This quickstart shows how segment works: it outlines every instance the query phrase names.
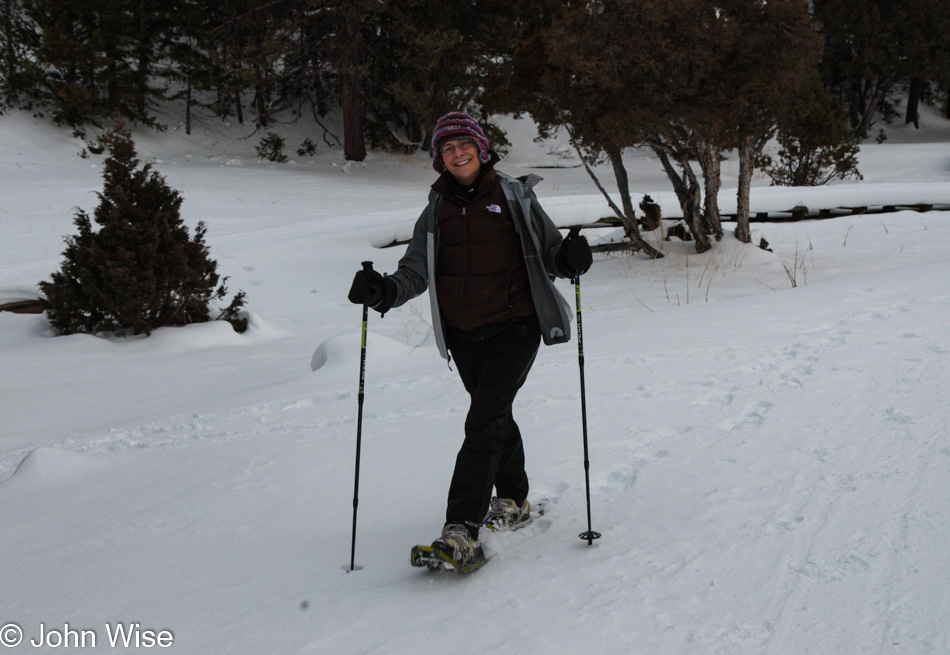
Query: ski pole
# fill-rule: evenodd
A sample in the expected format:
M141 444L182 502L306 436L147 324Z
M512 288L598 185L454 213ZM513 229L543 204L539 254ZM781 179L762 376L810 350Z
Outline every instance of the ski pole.
M355 570L355 549L357 525L357 518L360 466L362 419L364 399L366 348L368 313L368 305L364 303L362 309L361 347L358 399L358 412L355 469L355 475L353 505L353 514L350 571ZM364 272L372 272L372 261L364 261L362 264Z
M586 540L590 546L595 539L599 539L603 535L592 530L591 511L591 499L589 470L590 466L589 461L585 383L584 370L583 336L581 302L580 275L572 278L575 288L578 346L578 355L580 382L583 440L587 514L588 530L580 534L579 538ZM569 236L577 236L580 231L580 226L575 226L570 229Z

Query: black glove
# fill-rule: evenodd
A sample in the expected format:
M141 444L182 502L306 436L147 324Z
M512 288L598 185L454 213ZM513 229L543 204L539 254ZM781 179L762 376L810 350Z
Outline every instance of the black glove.
M588 271L593 261L592 252L586 238L572 232L563 241L555 259L557 266L566 277L572 278L580 276Z
M348 295L349 301L355 304L367 305L383 314L391 308L395 299L396 287L393 281L384 277L378 271L362 269L356 273Z
M355 276L348 295L349 301L355 304L363 304L372 306L383 298L384 292L383 276L378 272L372 269L368 270L364 269L357 272Z

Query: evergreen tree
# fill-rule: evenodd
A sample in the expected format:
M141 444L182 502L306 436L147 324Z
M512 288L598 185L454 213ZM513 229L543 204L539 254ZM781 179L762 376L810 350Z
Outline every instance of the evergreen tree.
M300 34L297 11L301 3L292 0L264 3L253 0L229 0L224 3L211 3L211 14L220 23L213 32L223 38L213 40L219 70L223 70L238 104L239 120L243 121L240 104L241 93L249 93L249 105L254 110L254 125L260 129L273 125L277 115L294 104L297 88L289 79L291 75L285 64L286 53ZM223 15L219 11L225 6L229 12Z
M291 60L306 63L314 87L341 101L344 121L344 153L347 159L363 159L367 146L391 149L429 148L429 131L440 115L452 110L465 109L478 114L478 95L489 72L511 56L518 39L539 23L549 19L552 8L561 5L560 0L522 0L519 4L495 0L449 3L432 0L309 0L308 10L302 14L302 33L291 51L308 55ZM503 143L503 135L495 132L492 143Z
M790 99L789 89L816 64L822 44L804 0L602 0L572 2L553 24L517 48L511 76L490 82L487 97L494 109L529 112L544 131L565 127L587 163L603 158L612 164L623 206L614 210L623 223L629 239L641 245L622 156L624 148L647 145L654 151L673 186L699 253L712 247L709 237L722 235L718 205L721 152L738 147L747 159L765 142ZM747 227L748 187L740 185L740 208L745 205ZM698 160L702 170L702 183L692 165ZM746 182L751 178L751 165L742 168ZM748 241L747 230L739 236Z
M34 36L24 19L22 0L0 0L0 110L6 104L13 106L17 104L23 91L29 85L26 77L27 55Z
M21 45L30 55L20 58L25 61L20 91L27 101L49 108L55 121L72 125L95 123L117 112L131 120L155 126L152 109L166 98L164 72L160 67L167 63L170 38L184 0L139 0L133 3L122 0L100 0L90 3L79 0L24 0L22 18L28 22L29 34Z
M190 132L192 108L197 106L208 110L212 115L223 118L235 116L240 124L244 123L244 95L255 86L253 68L249 62L248 47L251 29L249 23L260 3L243 0L186 0L170 45L171 59L168 76L179 87L173 97L185 99L186 129Z
M814 14L822 22L827 46L822 66L825 79L845 106L852 129L861 136L867 136L877 111L889 108L889 97L901 83L914 90L913 78L920 78L916 90L922 90L923 80L942 82L950 52L950 0L813 0Z
M809 15L806 0L775 0L751 2L747 0L719 0L719 18L726 34L724 51L726 56L718 74L714 76L704 97L719 108L715 118L719 123L710 126L716 148L716 165L720 150L737 148L740 163L737 197L737 238L747 243L751 241L749 225L749 198L753 165L767 142L774 134L777 125L800 105L809 80L816 79L823 43L817 22ZM707 205L713 191L707 186ZM706 128L698 127L699 131L706 134Z
M438 0L396 0L388 4L384 16L385 26L380 37L370 41L374 59L374 78L382 82L367 100L370 109L368 131L373 144L380 138L393 140L429 150L430 130L440 116L448 111L464 109L476 114L480 92L489 76L500 70L504 62L510 60L518 42L539 27L548 24L552 15L563 3L558 0L523 0L517 3L498 0L464 3L445 3ZM492 129L486 113L481 121L491 132L489 136L495 146L505 144L504 135Z
M36 27L39 37L32 53L30 78L33 84L27 91L29 99L50 109L55 121L72 125L80 125L101 116L105 112L98 85L103 82L107 65L105 53L105 38L100 28L97 12L85 0L25 0L25 9L28 17Z
M797 86L795 92L797 102L791 105L779 121L777 139L780 149L776 162L768 158L763 162L765 171L775 184L793 186L815 186L824 184L835 178L862 177L857 169L857 157L860 139L851 132L842 108L818 76L814 75Z
M171 29L170 34L168 64L164 71L169 84L174 87L167 96L171 100L183 100L185 109L185 133L191 135L193 108L201 104L198 98L198 92L211 89L212 65L210 53L202 46L205 42L200 35L209 31L208 14L199 8L196 2L187 2L182 5L178 20Z
M387 3L381 3L374 0L309 0L304 37L312 39L316 46L313 51L316 58L332 70L330 82L341 101L343 117L343 139L344 155L347 160L360 161L365 159L367 150L366 137L367 105L365 100L376 88L371 75L371 58L367 50L366 40L374 34L379 34L382 28L378 18Z
M622 154L625 148L647 145L655 150L672 182L700 252L710 247L701 219L700 185L688 161L697 153L688 118L717 109L696 92L703 79L713 74L720 49L714 26L715 12L702 0L602 0L587 2L578 0L553 19L551 26L542 30L516 48L510 74L489 81L486 102L494 111L529 112L545 134L560 128L567 129L573 143L587 164L606 159L612 165L623 207L617 207L606 197L624 226L628 238L651 257L660 254L640 237Z
M46 297L43 304L51 324L61 334L110 330L123 334L131 330L133 334L147 333L159 327L206 321L210 319L209 302L224 299L228 291L219 277L204 240L207 228L200 222L192 239L179 214L182 197L146 164L140 167L130 132L121 122L102 139L111 153L104 164L104 187L93 215L98 231L93 228L93 220L83 211L78 211L74 221L79 235L67 237L62 268L39 285ZM237 314L244 303L244 292L238 292L220 316L244 331Z

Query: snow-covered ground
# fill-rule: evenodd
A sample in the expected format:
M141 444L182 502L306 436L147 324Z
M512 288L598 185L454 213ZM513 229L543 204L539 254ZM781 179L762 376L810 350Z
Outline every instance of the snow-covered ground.
M0 314L0 639L24 639L8 653L110 652L118 628L141 639L118 651L194 654L387 653L820 654L824 655L950 653L950 549L950 400L950 212L898 213L752 226L776 252L741 245L728 235L711 252L695 256L688 244L665 242L666 259L601 254L582 281L593 527L604 534L592 547L576 536L587 528L576 343L543 349L515 408L526 442L533 497L549 499L547 515L519 533L485 537L494 558L485 569L464 578L410 568L409 548L436 537L468 403L462 385L436 353L424 297L383 317L370 316L355 571L349 573L361 309L346 302L346 290L362 259L391 272L402 250L372 247L411 228L434 175L425 156L370 155L365 165L345 165L337 148L281 165L257 163L248 129L209 123L187 138L168 117L169 133L136 132L139 150L183 195L187 223L207 222L207 241L232 291L246 290L252 329L239 336L224 322L156 332L149 338L54 337L42 316ZM92 211L101 187L101 157L79 158L82 142L21 112L0 117L0 301L36 297L36 284L57 269L76 206ZM923 131L894 127L887 142L861 150L862 180L811 190L772 189L757 179L752 209L824 204L950 202L950 124L930 116ZM507 121L515 145L500 170L543 175L538 195L562 226L610 214L584 171L537 142L529 125ZM644 153L630 153L631 185L674 211L659 164ZM726 161L723 206L734 193L735 162ZM292 155L303 131L282 127Z

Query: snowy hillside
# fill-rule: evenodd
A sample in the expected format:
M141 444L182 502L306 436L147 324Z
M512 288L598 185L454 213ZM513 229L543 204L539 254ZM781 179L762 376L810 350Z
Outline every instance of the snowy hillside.
M950 604L945 587L950 564L950 285L950 212L907 212L752 226L776 252L740 245L730 236L701 256L679 241L662 244L669 256L654 262L626 255L600 255L582 281L593 527L604 534L592 547L576 536L587 528L576 343L543 348L514 409L525 438L532 497L549 499L546 516L520 532L485 537L493 561L471 576L433 574L409 567L409 548L437 536L468 401L461 383L435 352L425 298L369 321L356 572L348 573L355 456L360 310L345 294L361 260L391 272L402 252L372 247L411 229L434 175L426 156L371 155L364 165L347 165L329 148L280 166L258 162L246 130L214 123L189 138L179 131L135 133L140 153L182 193L187 224L208 223L207 243L232 291L246 290L252 328L239 336L224 322L156 332L149 338L53 337L43 316L0 313L0 641L13 653L164 652L187 655L504 653L653 655L944 654L950 652ZM0 301L36 297L36 284L56 270L76 206L91 211L101 186L101 157L79 158L82 142L23 113L0 116ZM931 117L923 132L894 127L887 142L863 146L860 167L865 179L814 190L772 189L757 179L752 204L849 204L856 195L872 203L950 202L950 133L946 122ZM537 142L529 125L507 121L515 146L498 168L512 174L539 173L541 202L564 226L609 214L584 171ZM662 169L646 153L630 153L631 187L670 204ZM723 206L734 193L736 163L726 161ZM288 155L299 135L288 126Z

